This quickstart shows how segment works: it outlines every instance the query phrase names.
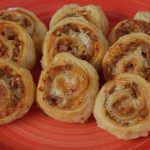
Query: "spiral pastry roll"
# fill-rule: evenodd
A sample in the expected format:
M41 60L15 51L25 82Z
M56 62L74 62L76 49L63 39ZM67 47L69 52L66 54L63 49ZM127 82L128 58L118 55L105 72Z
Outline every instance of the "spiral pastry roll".
M106 39L101 32L101 31L96 28L90 23L86 21L82 18L73 17L71 18L67 18L61 21L56 25L52 27L46 35L43 46L43 57L42 64L43 68L47 67L52 61L54 57L57 53L64 52L69 52L75 56L79 58L87 61L93 65L96 69L100 68L103 57L108 47L108 43Z
M143 78L138 75L134 74L126 73L124 73L117 76L112 80L108 81L101 89L96 99L93 112L94 112L94 116L97 122L98 126L106 130L118 138L127 140L137 138L143 136L147 136L149 131L150 131L150 84Z
M0 21L0 57L6 59L11 60L16 62L22 66L28 68L28 69L32 69L35 63L36 59L34 45L32 40L26 31L21 27L15 23L10 21Z
M109 41L111 45L118 40L121 36L132 33L144 33L150 35L150 22L147 22L143 20L138 20L129 19L122 21L117 24L112 30L109 36Z
M26 114L30 108L34 100L35 96L35 88L34 83L32 77L30 73L27 69L21 67L15 63L9 60L6 60L2 58L0 58L0 124L6 124L11 122L19 118L20 118Z
M4 10L0 11L0 19L11 21L15 22L25 29L29 34L34 42L36 53L38 55L40 54L42 50L42 46L45 35L47 31L47 29L46 27L38 17L32 12L23 8L15 7L16 8L11 8Z
M51 21L50 22L50 27L51 27L57 24L57 23L65 18L72 17L82 17L84 18L93 24L98 28L105 34L107 33L108 29L108 22L107 18L105 14L101 8L102 7L100 7L93 5L80 6L77 4L68 4L70 5L66 5L58 10L52 17Z
M52 65L48 66L41 74L37 89L37 93L36 97L38 105L42 109L44 113L53 118L60 121L67 122L79 122L83 123L84 122L90 117L93 107L98 91L99 87L98 76L96 70L87 62L77 58L70 54L71 53L63 52L65 53L60 53L55 56Z
M102 66L105 79L108 80L112 78L114 76L121 73L125 72L129 72L138 74L150 82L150 36L147 35L142 33L131 33L133 34L129 34L122 37L117 41L113 44L107 52L103 60Z
M138 20L142 20L148 22L150 22L150 11L144 11L142 12L137 12L134 17L134 19Z

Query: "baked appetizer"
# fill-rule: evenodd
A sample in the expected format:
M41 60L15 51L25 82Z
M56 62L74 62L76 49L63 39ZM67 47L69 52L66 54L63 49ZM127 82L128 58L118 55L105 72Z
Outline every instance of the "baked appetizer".
M75 57L71 54L66 52L62 53L60 53L55 56L52 65L48 66L41 74L38 85L36 98L38 105L43 111L44 113L53 118L60 121L67 122L78 122L83 123L90 117L93 107L98 91L99 87L98 76L96 70L87 62L82 60Z
M133 34L129 34L122 37L117 41L113 44L107 52L103 60L102 66L105 79L108 80L112 78L114 76L121 73L125 72L129 72L138 74L150 82L150 36L147 35L142 33L131 33Z
M27 69L21 67L15 63L9 60L6 60L2 58L0 58L0 124L6 124L11 122L19 118L20 118L26 114L30 108L34 100L35 96L35 88L34 83L32 77L30 73Z
M143 78L138 75L134 74L126 73L124 73L117 76L112 80L108 81L101 89L96 99L96 101L94 107L94 116L97 122L98 126L106 130L113 135L120 139L124 139L126 140L133 139L135 138L148 136L148 134L150 130L150 111L149 113L150 107L150 84Z
M68 4L70 5L66 5L58 10L56 12L52 17L51 21L50 22L50 27L51 27L57 24L57 23L65 18L72 17L82 17L84 18L93 24L97 27L105 34L107 33L108 29L108 21L105 14L101 8L101 7L93 5L80 6L77 4Z
M47 32L47 28L46 27L38 17L32 12L26 9L17 7L13 7L15 8L11 8L4 10L0 11L0 19L11 21L15 22L24 28L29 34L33 40L34 42L36 53L37 55L41 54L43 41L46 33Z
M52 27L46 35L43 46L43 55L42 64L43 68L47 67L52 61L54 57L57 53L64 52L69 52L75 56L79 58L87 61L93 65L96 69L100 68L103 57L108 47L108 42L99 29L95 28L96 27L82 18L73 17L71 18L67 18L61 21L56 25Z
M29 69L32 69L35 63L36 59L34 45L32 40L26 31L21 27L15 23L10 21L2 21L1 19L0 24L0 57L6 59L11 60L16 62L20 65Z
M112 30L109 36L109 41L111 45L118 40L121 36L132 33L144 33L150 35L150 22L147 22L143 20L138 20L129 19L122 21L117 24Z
M137 12L134 17L134 19L138 20L142 20L148 22L150 22L150 11L144 11L142 12Z

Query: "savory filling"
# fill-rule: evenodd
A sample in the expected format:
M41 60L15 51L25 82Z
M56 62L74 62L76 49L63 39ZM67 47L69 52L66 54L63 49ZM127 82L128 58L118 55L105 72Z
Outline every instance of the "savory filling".
M23 107L23 103L22 99L24 98L25 88L23 84L22 79L20 75L16 73L14 73L12 69L8 67L4 66L0 68L0 105L1 103L0 110L0 118L6 117L7 116L16 110L21 107Z
M131 126L136 124L143 120L148 114L146 100L142 94L141 96L141 93L139 89L137 84L133 82L121 82L118 84L114 82L113 81L113 86L109 87L106 92L106 98L104 104L106 113L105 111L105 113L109 118L118 123L122 126Z
M11 21L15 22L24 28L25 28L25 29L32 37L34 30L34 25L33 18L27 14L19 10L7 10L5 11L1 11L0 14L0 19L7 20L7 21Z
M9 47L5 44L4 40L0 39L0 57L4 58L8 58L11 57L12 53L11 49L8 48ZM8 52L8 49L10 50Z
M140 32L150 35L150 23L140 20L126 20L124 21L116 28L114 36L115 39L114 42L118 40L121 36L131 33L135 33L138 32L136 33Z
M96 55L100 48L99 42L98 41L98 37L89 29L85 27L76 25L77 24L70 23L68 24L66 24L58 28L53 32L54 40L54 44L50 52L53 57L60 51L67 51L71 53L77 57L83 59L87 60L91 60L92 59L94 55Z
M140 40L135 40L134 42L130 42L130 43L126 45L122 44L118 44L114 46L121 50L119 53L114 53L112 57L114 58L110 59L109 60L109 64L111 64L111 66L107 64L107 70L108 74L112 74L113 75L125 72L133 72L138 74L145 78L146 80L150 81L150 71L149 73L150 65L150 43Z
M20 39L20 37L19 37L17 32L13 31L15 30L10 27L4 27L6 28L1 27L0 30L0 57L7 58L5 59L10 59L14 61L18 61L18 58L21 51L23 47L23 43Z
M83 94L86 90L88 85L88 79L86 75L83 70L82 70L76 66L66 64L63 66L56 66L50 69L47 73L43 78L43 83L39 88L40 91L43 92L43 100L47 102L49 105L61 108L62 109L73 109L80 105L82 102L83 98Z

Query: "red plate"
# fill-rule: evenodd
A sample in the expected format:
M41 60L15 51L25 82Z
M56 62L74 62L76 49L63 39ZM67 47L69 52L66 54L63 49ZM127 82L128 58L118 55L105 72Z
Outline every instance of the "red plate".
M52 149L50 150L60 149L64 150L71 149L83 149L81 150L102 149L106 150L133 149L150 149L150 138L141 138L131 141L127 141L119 140L105 131L97 127L95 121L93 117L90 118L86 124L70 124L57 122L50 118L46 116L38 109L34 105L28 114L24 117L8 125L0 126L0 149L22 149L37 149ZM150 0L80 0L75 2L81 4L92 4L101 5L108 17L110 25L110 29L115 24L121 20L125 18L132 18L136 11L150 10ZM0 0L0 9L4 9L10 7L20 6L31 10L37 14L47 25L52 15L56 10L64 5L64 4L75 3L74 0L64 0L66 1L58 0L32 0L28 1L24 0L13 0L15 1L7 0ZM40 71L40 63L38 62L33 72L34 78L37 82Z

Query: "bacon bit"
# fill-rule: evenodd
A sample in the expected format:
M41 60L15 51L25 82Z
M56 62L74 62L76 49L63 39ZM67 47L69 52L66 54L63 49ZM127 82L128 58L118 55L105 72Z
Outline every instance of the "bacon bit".
M134 68L133 64L130 63L128 64L124 67L124 72L128 72L129 70L132 71L134 70Z
M0 69L1 72L2 70L3 74L10 75L11 75L12 71L12 69L8 67L4 67Z
M17 75L13 77L14 82L15 86L19 87L17 86L21 84L22 84L21 77L20 75Z
M2 43L2 40L0 43L0 57L8 57L8 51L7 46Z
M142 56L147 59L150 59L150 44L148 43L143 43L145 42L141 43Z
M46 89L44 85L43 85L39 87L39 91L43 92L44 90L45 92L45 88Z
M42 92L46 89L42 86L41 86L37 89Z
M78 26L76 24L70 23L69 25L69 29L75 31L75 32L79 32L80 30Z
M128 122L122 122L122 125L125 126L129 126L131 124Z
M57 105L58 101L56 97L55 99L52 95L49 95L49 93L45 93L45 96L42 98L47 101L49 105Z
M53 81L55 77L56 76L50 75L52 76L48 76L48 80L51 81Z
M80 59L87 60L88 61L91 57L91 55L89 54L85 54L87 55L83 55L79 57Z
M59 52L64 52L68 50L68 46L66 44L65 46L65 42L64 45L59 45L59 49L58 47Z
M70 24L65 24L63 27L63 33L67 34L68 36L70 28Z
M52 99L48 100L49 105L57 105L57 99L55 98L50 98Z

